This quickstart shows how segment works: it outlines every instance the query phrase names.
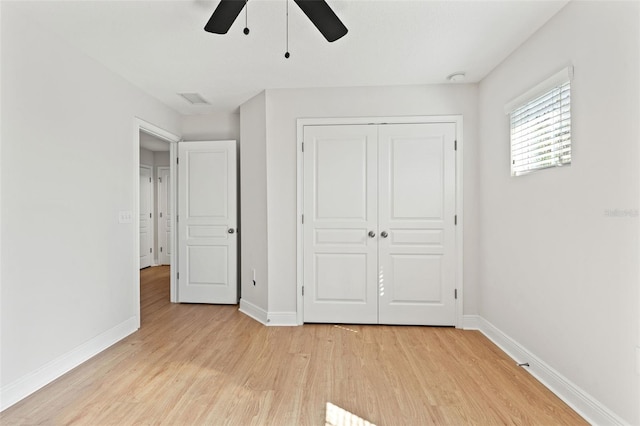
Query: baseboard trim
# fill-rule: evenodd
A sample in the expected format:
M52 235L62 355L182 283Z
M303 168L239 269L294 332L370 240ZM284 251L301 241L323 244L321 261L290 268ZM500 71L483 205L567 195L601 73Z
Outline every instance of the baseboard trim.
M267 326L298 326L297 319L297 312L268 312Z
M69 352L57 358L34 371L1 388L0 393L0 412L15 404L96 355L134 332L138 329L136 317L132 317L120 324L104 332Z
M508 355L518 363L528 363L530 367L525 367L528 372L590 423L596 425L604 424L611 425L627 425L628 423L546 363L484 318L477 315L464 315L463 320L463 328L469 330L478 330Z
M477 315L463 315L462 322L462 326L461 328L465 330L479 330L480 328L480 317Z
M244 299L240 299L239 307L239 311L246 315L263 324L263 325L267 325L268 319L267 311Z

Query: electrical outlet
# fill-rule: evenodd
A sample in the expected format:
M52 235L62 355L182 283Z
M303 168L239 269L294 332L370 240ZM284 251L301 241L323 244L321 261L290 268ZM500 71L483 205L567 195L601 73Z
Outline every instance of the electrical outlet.
M119 214L119 223L123 224L124 223L132 223L132 218L133 214L132 211L120 211Z

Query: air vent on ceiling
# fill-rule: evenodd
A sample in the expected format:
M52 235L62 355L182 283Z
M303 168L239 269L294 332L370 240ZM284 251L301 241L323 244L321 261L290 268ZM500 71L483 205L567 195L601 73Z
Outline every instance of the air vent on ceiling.
M178 93L178 94L190 103L194 105L207 105L210 103L204 99L200 94L196 93Z

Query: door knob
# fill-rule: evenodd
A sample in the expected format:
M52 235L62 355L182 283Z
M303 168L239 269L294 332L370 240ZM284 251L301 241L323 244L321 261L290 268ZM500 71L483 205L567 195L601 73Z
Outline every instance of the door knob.
M370 238L374 238L376 234L375 233L374 231L369 231L368 235Z
M388 233L386 231L382 231L384 232L381 232L381 236L382 238L386 238L388 237Z
M230 228L229 230L228 228L228 233L231 234L232 234L236 231L232 228Z

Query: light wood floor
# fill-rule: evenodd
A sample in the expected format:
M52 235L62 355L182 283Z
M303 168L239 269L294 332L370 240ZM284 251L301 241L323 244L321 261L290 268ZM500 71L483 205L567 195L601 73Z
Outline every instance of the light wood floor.
M324 425L326 402L331 402L379 426L392 425L534 424L539 425L586 424L581 418L478 332L443 328L393 326L323 325L305 325L301 327L266 327L238 312L237 306L179 305L168 303L168 266L142 270L142 326L140 330L4 412L0 416L1 425L44 424L128 425L133 424L205 425Z

